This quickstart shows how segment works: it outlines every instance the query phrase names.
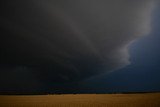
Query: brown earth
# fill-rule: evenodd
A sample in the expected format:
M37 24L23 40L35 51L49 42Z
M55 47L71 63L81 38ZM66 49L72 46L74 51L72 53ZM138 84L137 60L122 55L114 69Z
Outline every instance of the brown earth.
M160 107L160 93L145 93L141 94L71 94L53 95L23 95L25 96L19 95L0 95L0 107Z

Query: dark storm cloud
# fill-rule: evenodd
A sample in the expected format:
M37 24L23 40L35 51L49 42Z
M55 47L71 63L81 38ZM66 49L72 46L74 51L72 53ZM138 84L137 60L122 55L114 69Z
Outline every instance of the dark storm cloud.
M3 64L1 68L1 74L6 76L4 72L11 72L8 74L17 75L21 75L21 73L12 72L18 69L19 72L29 72L28 75L35 75L36 79L47 83L73 81L78 81L88 77L111 71L125 66L130 63L129 60L128 48L129 44L138 38L149 33L150 29L151 12L153 7L153 0L80 0L37 0L29 0L25 1L19 0L11 1L7 0L1 2L1 15L0 19L1 25L1 34L0 38L1 48L1 58L0 63ZM25 66L27 70L21 69ZM15 67L9 67L11 66L17 66Z

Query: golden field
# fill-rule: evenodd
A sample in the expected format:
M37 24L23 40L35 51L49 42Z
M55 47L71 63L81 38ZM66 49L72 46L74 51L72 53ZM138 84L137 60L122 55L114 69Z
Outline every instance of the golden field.
M53 95L18 95L0 95L0 107L160 107L160 93L146 93L142 94L71 94Z

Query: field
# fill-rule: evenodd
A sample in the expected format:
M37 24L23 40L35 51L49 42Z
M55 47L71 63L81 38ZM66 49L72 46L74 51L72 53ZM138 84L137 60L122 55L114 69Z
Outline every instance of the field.
M28 95L24 96L20 95L21 96L16 95L12 96L8 95L0 95L0 107L160 107L160 93L146 93L142 94L71 94L53 95Z

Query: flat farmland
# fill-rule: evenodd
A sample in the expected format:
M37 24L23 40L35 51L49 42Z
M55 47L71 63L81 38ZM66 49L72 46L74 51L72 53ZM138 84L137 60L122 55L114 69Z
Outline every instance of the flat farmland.
M160 93L142 93L140 94L70 94L52 95L0 95L0 107L160 107Z

